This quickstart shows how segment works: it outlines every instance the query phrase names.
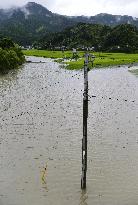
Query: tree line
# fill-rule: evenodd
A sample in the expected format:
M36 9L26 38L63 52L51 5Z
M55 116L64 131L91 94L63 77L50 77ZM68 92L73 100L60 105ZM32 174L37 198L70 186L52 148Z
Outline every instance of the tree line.
M88 48L88 47L93 49L96 51L115 52L119 52L134 53L138 52L138 29L136 26L129 24L123 24L113 27L107 26L105 25L93 24L80 23L76 26L74 26L66 29L62 32L54 33L50 33L38 41L33 43L35 48L44 49L61 49L63 48L68 49L77 48L81 50Z

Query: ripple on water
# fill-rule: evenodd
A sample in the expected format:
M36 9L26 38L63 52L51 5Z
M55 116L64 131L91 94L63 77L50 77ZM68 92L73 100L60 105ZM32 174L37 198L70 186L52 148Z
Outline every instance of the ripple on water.
M59 64L53 62L47 59L31 57L31 60L36 62L26 64L17 72L12 72L5 76L0 77L0 137L0 165L1 169L0 173L0 204L5 205L46 205L59 205L63 204L70 205L88 205L93 204L112 205L137 204L138 175L137 171L138 167L138 162L137 158L138 150L138 78L125 68L121 68L94 70L89 72L89 94L91 97L89 103L88 136L88 161L87 188L86 192L80 190L81 160L82 117L82 103L83 75L83 71L69 71L60 68ZM44 172L46 166L46 174ZM43 63L36 63L41 61Z

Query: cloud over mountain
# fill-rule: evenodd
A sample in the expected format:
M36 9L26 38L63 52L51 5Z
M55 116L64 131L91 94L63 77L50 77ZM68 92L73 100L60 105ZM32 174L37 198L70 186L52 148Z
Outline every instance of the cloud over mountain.
M35 2L43 5L44 6L45 6L53 12L54 12L66 15L85 15L89 16L94 15L100 13L108 13L124 15L129 15L138 17L138 9L137 11L138 5L138 1L136 0L90 0L81 1L79 0L35 0ZM29 0L3 0L5 1L0 1L0 7L7 8L11 7L12 6L22 6L26 4Z

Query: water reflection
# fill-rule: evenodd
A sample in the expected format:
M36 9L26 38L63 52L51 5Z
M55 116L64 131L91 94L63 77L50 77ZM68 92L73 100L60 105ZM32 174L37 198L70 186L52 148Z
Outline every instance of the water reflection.
M47 183L45 180L42 184L43 185L42 188L47 192L48 192L48 188Z
M45 167L44 166L41 174L41 181L43 186L43 190L44 188L48 193L47 180L47 163Z
M86 190L82 190L81 193L80 201L79 205L88 205L87 202L88 197L87 192L87 188Z
M8 87L10 88L13 84L16 80L17 82L18 76L19 75L21 71L21 67L20 69L16 69L8 72L9 73L4 74L0 74L0 88L3 87L4 87L4 90L7 86Z

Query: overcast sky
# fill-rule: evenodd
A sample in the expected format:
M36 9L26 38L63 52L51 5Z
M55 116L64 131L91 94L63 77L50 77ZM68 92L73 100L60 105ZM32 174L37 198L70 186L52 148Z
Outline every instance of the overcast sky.
M53 12L66 15L85 15L89 16L94 15L100 13L120 14L123 15L130 15L136 17L138 17L138 0L30 0L31 1L35 1L33 2L39 3L46 7ZM0 7L3 8L8 8L12 6L21 6L26 4L29 0L0 0Z

